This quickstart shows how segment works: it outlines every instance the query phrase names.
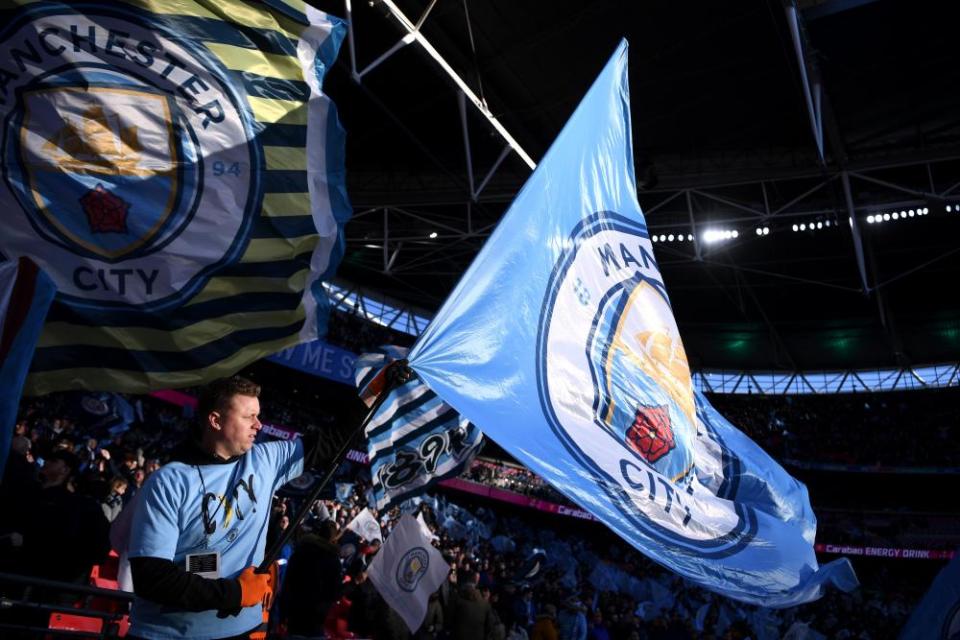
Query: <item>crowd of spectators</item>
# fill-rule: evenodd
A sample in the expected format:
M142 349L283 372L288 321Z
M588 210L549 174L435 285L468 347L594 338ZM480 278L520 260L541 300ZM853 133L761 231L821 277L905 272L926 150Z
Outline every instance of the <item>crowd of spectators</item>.
M373 350L379 346L384 345L411 346L414 340L413 336L363 319L358 313L349 313L338 310L334 310L330 315L325 341L351 351L359 355Z
M782 612L764 612L724 600L673 577L594 524L591 534L564 535L559 520L552 529L541 518L497 517L493 507L470 508L486 525L466 530L488 531L490 536L462 539L443 527L449 514L472 513L443 500L420 508L437 535L437 543L454 569L449 582L435 597L426 626L414 635L418 638L567 638L571 617L596 640L671 637L758 637L757 627L766 625L771 634L783 634L795 623L804 623L831 637L885 637L885 630L899 627L930 577L887 579L881 566L855 594L832 593L818 603ZM191 412L145 396L125 398L114 394L69 393L23 400L0 493L0 506L7 515L0 526L0 571L82 583L108 550L108 527L187 432ZM342 535L346 525L366 504L367 476L356 473L340 480L353 485L350 499L317 503L309 532L336 547L343 574L350 579L331 601L336 633L352 633L359 637L408 638L402 623L365 581L364 570L379 545ZM516 465L481 458L464 478L533 497L565 504L563 497L532 472ZM642 592L626 593L598 588L590 570L601 565L661 584L671 595L671 606L644 605ZM263 419L296 427L306 420L323 425L331 419L293 394L280 395L271 388ZM475 627L458 631L461 608L489 610L490 632L477 637ZM271 539L289 525L291 512L299 508L295 497L277 499ZM837 513L840 528L857 531L852 522L879 541L883 534L874 522ZM794 405L787 398L751 399L762 404L770 421L810 411L776 413L779 407ZM543 568L536 576L524 577L535 548L548 549ZM725 398L716 403L735 420L741 397L724 406ZM924 424L937 424L939 398L925 415ZM400 512L395 510L381 518L388 531ZM513 548L493 544L506 535ZM868 406L872 398L852 397ZM892 397L887 406L899 406Z
M907 467L957 467L960 459L960 414L956 410L960 397L960 388L950 387L941 389L860 394L792 395L710 395L709 400L730 422L749 435L775 457L780 459L853 465Z
M524 467L494 460L478 458L460 478L527 496L560 504L568 504L568 500L548 483L535 473Z
M321 530L322 521L328 520L331 534L325 536L341 560L342 587L325 603L322 626L328 638L374 637L394 640L448 638L455 640L553 639L568 640L640 640L646 638L782 638L791 629L808 628L831 638L885 638L902 625L929 582L930 575L891 574L889 566L858 566L864 586L852 593L832 592L815 603L780 611L745 605L720 597L669 573L596 524L596 531L569 531L559 521L500 514L488 504L469 504L458 497L438 495L412 501L379 516L383 532L389 532L403 512L422 513L451 570L447 583L432 597L424 625L412 635L396 613L389 609L366 578L366 569L379 545L360 538L345 527L367 504L364 496L368 481L362 470L350 480L356 486L349 498L315 503L305 529L307 539ZM630 587L610 589L617 577L629 576ZM293 552L289 571L294 572L299 545ZM277 509L288 513L298 507L293 504Z

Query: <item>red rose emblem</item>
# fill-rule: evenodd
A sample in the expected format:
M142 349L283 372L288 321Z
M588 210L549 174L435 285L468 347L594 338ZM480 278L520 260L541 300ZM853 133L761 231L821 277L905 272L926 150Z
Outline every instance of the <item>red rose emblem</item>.
M654 463L675 447L674 435L670 424L668 407L664 405L653 407L641 406L637 409L635 421L628 429L626 435L627 444L649 462Z
M98 184L95 188L89 191L79 200L87 217L91 233L127 233L126 219L130 204L123 200L104 188L102 184Z

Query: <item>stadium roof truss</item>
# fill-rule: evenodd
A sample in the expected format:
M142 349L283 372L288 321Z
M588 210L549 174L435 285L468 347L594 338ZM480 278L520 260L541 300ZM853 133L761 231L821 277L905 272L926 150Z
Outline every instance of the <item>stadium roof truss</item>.
M791 395L848 393L927 389L960 386L960 362L926 366L889 369L853 369L841 371L786 372L778 371L724 371L716 370L694 371L693 376L694 387L702 392L729 394ZM333 308L373 323L416 338L426 327L432 316L428 313L371 291L364 291L355 286L339 282L324 285Z
M831 367L836 357L811 358L792 336L798 326L797 314L776 295L779 290L821 302L832 312L823 319L861 318L873 352L859 364L889 362L899 371L914 371L913 364L952 358L930 340L917 345L917 318L943 309L917 295L912 276L953 273L959 263L960 246L946 241L954 219L960 221L960 146L955 122L946 115L908 122L885 105L873 107L860 124L851 108L851 93L832 65L822 74L821 62L834 62L847 25L830 17L811 39L807 22L836 14L853 23L864 18L882 23L888 3L768 2L781 13L775 28L786 52L782 60L764 62L763 71L792 75L792 89L768 87L793 100L800 118L772 117L785 132L803 127L791 145L748 142L696 154L657 150L653 175L641 147L637 154L639 196L694 367L728 366L728 359L708 345L712 330L699 317L716 309L724 298L729 304L713 325L754 324L769 345L755 358L762 366L797 371ZM490 234L548 143L558 105L544 107L536 90L512 94L506 86L536 80L540 89L558 79L572 86L591 72L593 61L578 68L559 66L570 74L556 76L539 61L543 81L521 68L510 78L480 74L516 61L515 53L496 49L498 17L517 21L512 27L521 32L527 19L546 20L537 10L497 2L477 5L420 0L377 0L357 6L344 0L350 31L348 76L378 116L403 134L382 149L403 147L398 157L380 158L381 148L372 142L376 162L351 164L351 197L356 212L347 228L348 253L339 272L365 289L349 303L376 322L416 335L430 315L398 302L385 317L368 287L391 288L393 295L436 309ZM563 11L551 13L538 39L552 42L583 17L621 9L602 3L565 20ZM773 24L748 22L764 8L730 3L730 23L750 34ZM893 233L914 224L892 225L911 218L933 222L902 241L911 253L898 246ZM928 127L927 144L897 145L909 127ZM860 382L851 374L839 388L880 388L882 379ZM505 108L513 97L532 98L538 111ZM643 56L642 43L635 49L644 73L659 73ZM957 317L944 315L936 320L951 333ZM931 102L925 114L951 112ZM380 124L368 136L372 139L390 132ZM337 296L356 287L340 280ZM543 126L529 113L550 113ZM429 167L406 162L414 154ZM831 387L832 382L810 382L813 388ZM701 337L689 325L702 325ZM471 134L471 121L482 125Z

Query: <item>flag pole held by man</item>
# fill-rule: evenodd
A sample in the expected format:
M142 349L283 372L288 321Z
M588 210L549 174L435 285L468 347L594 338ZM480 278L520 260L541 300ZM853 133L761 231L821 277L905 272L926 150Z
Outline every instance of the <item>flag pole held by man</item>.
M688 363L636 194L627 75L627 43L623 41L466 273L412 350L408 364L435 393L513 455L647 556L698 584L738 600L771 607L787 607L817 599L829 583L852 590L857 580L846 558L819 567L813 550L816 522L805 487L713 409L693 387Z

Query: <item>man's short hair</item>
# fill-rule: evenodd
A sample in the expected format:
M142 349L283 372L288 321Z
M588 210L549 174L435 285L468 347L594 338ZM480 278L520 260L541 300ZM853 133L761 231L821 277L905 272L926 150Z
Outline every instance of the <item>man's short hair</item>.
M216 411L222 414L229 409L232 398L237 395L253 397L259 397L261 389L260 385L240 376L233 376L228 378L221 378L210 383L201 390L197 408L197 415L201 432L206 426L209 414Z

